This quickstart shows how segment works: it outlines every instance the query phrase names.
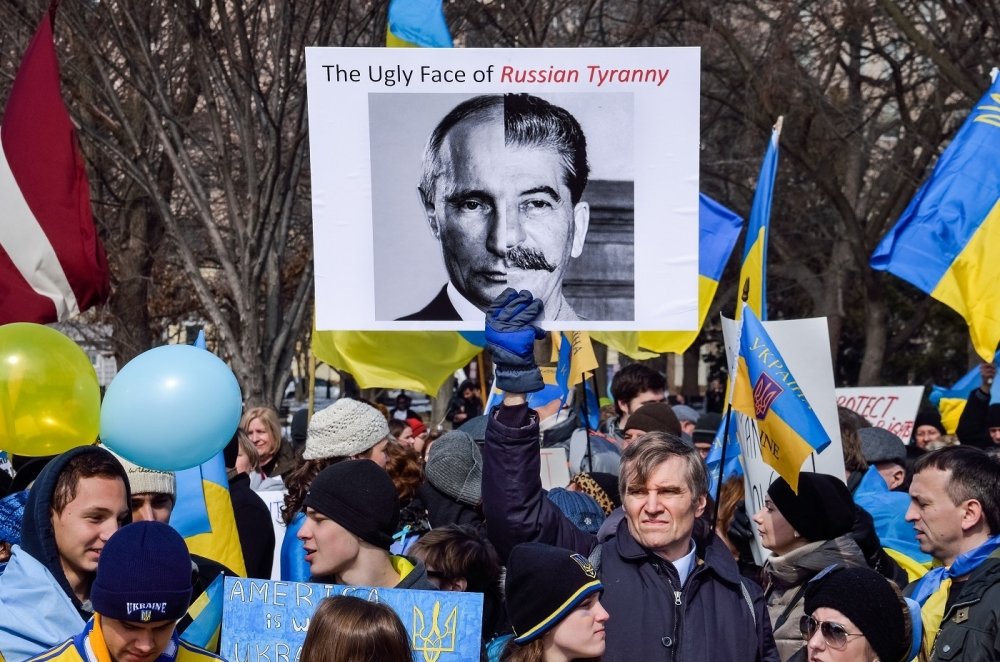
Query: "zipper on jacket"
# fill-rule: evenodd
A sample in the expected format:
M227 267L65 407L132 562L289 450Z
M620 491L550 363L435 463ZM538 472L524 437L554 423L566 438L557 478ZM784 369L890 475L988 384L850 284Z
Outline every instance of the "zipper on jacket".
M679 637L680 622L682 615L682 610L678 608L682 605L682 590L675 589L669 575L666 578L674 597L674 625L673 630L672 645L670 649L670 659L673 660L677 659L677 654L679 647Z

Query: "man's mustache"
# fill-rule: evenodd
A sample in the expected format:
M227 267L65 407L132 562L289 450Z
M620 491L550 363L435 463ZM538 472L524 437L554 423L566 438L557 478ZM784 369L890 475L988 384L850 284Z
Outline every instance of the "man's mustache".
M518 246L508 250L505 257L505 262L508 268L513 267L519 268L525 270L544 270L550 273L555 271L556 266L549 263L542 252L526 247Z

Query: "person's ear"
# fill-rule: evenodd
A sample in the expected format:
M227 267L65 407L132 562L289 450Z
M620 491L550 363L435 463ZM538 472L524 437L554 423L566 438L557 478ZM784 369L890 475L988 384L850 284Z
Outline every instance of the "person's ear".
M436 213L433 196L418 186L417 190L419 199L423 207L430 228L435 238L440 240L440 229Z
M896 464L896 468L893 469L890 475L889 489L892 490L901 485L902 485L905 479L905 469Z
M573 231L573 239L571 257L575 258L581 256L589 226L590 209L588 202L579 202L574 206Z
M985 515L983 511L982 504L976 499L968 499L961 505L962 515L961 521L962 529L966 531L971 529L981 523L985 523Z

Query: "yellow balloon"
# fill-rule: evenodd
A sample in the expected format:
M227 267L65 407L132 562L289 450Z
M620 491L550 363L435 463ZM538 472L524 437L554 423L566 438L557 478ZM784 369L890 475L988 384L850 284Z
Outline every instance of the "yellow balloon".
M73 340L46 326L28 323L14 323L0 326L0 450L27 456L43 456L57 454L77 446L93 444L97 437L100 423L100 389L95 371L87 355Z

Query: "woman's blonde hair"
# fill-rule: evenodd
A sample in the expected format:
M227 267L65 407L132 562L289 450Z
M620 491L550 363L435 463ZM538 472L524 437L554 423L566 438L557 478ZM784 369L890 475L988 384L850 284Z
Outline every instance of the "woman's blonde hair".
M272 407L253 407L246 410L241 419L239 427L249 434L249 426L253 420L260 420L268 431L272 441L272 455L277 454L280 447L281 439L281 431L277 413Z
M368 662L375 659L381 662L412 662L413 656L410 648L408 635L398 616L387 605L370 602L353 596L337 596L322 600L311 618L300 658L301 662Z

